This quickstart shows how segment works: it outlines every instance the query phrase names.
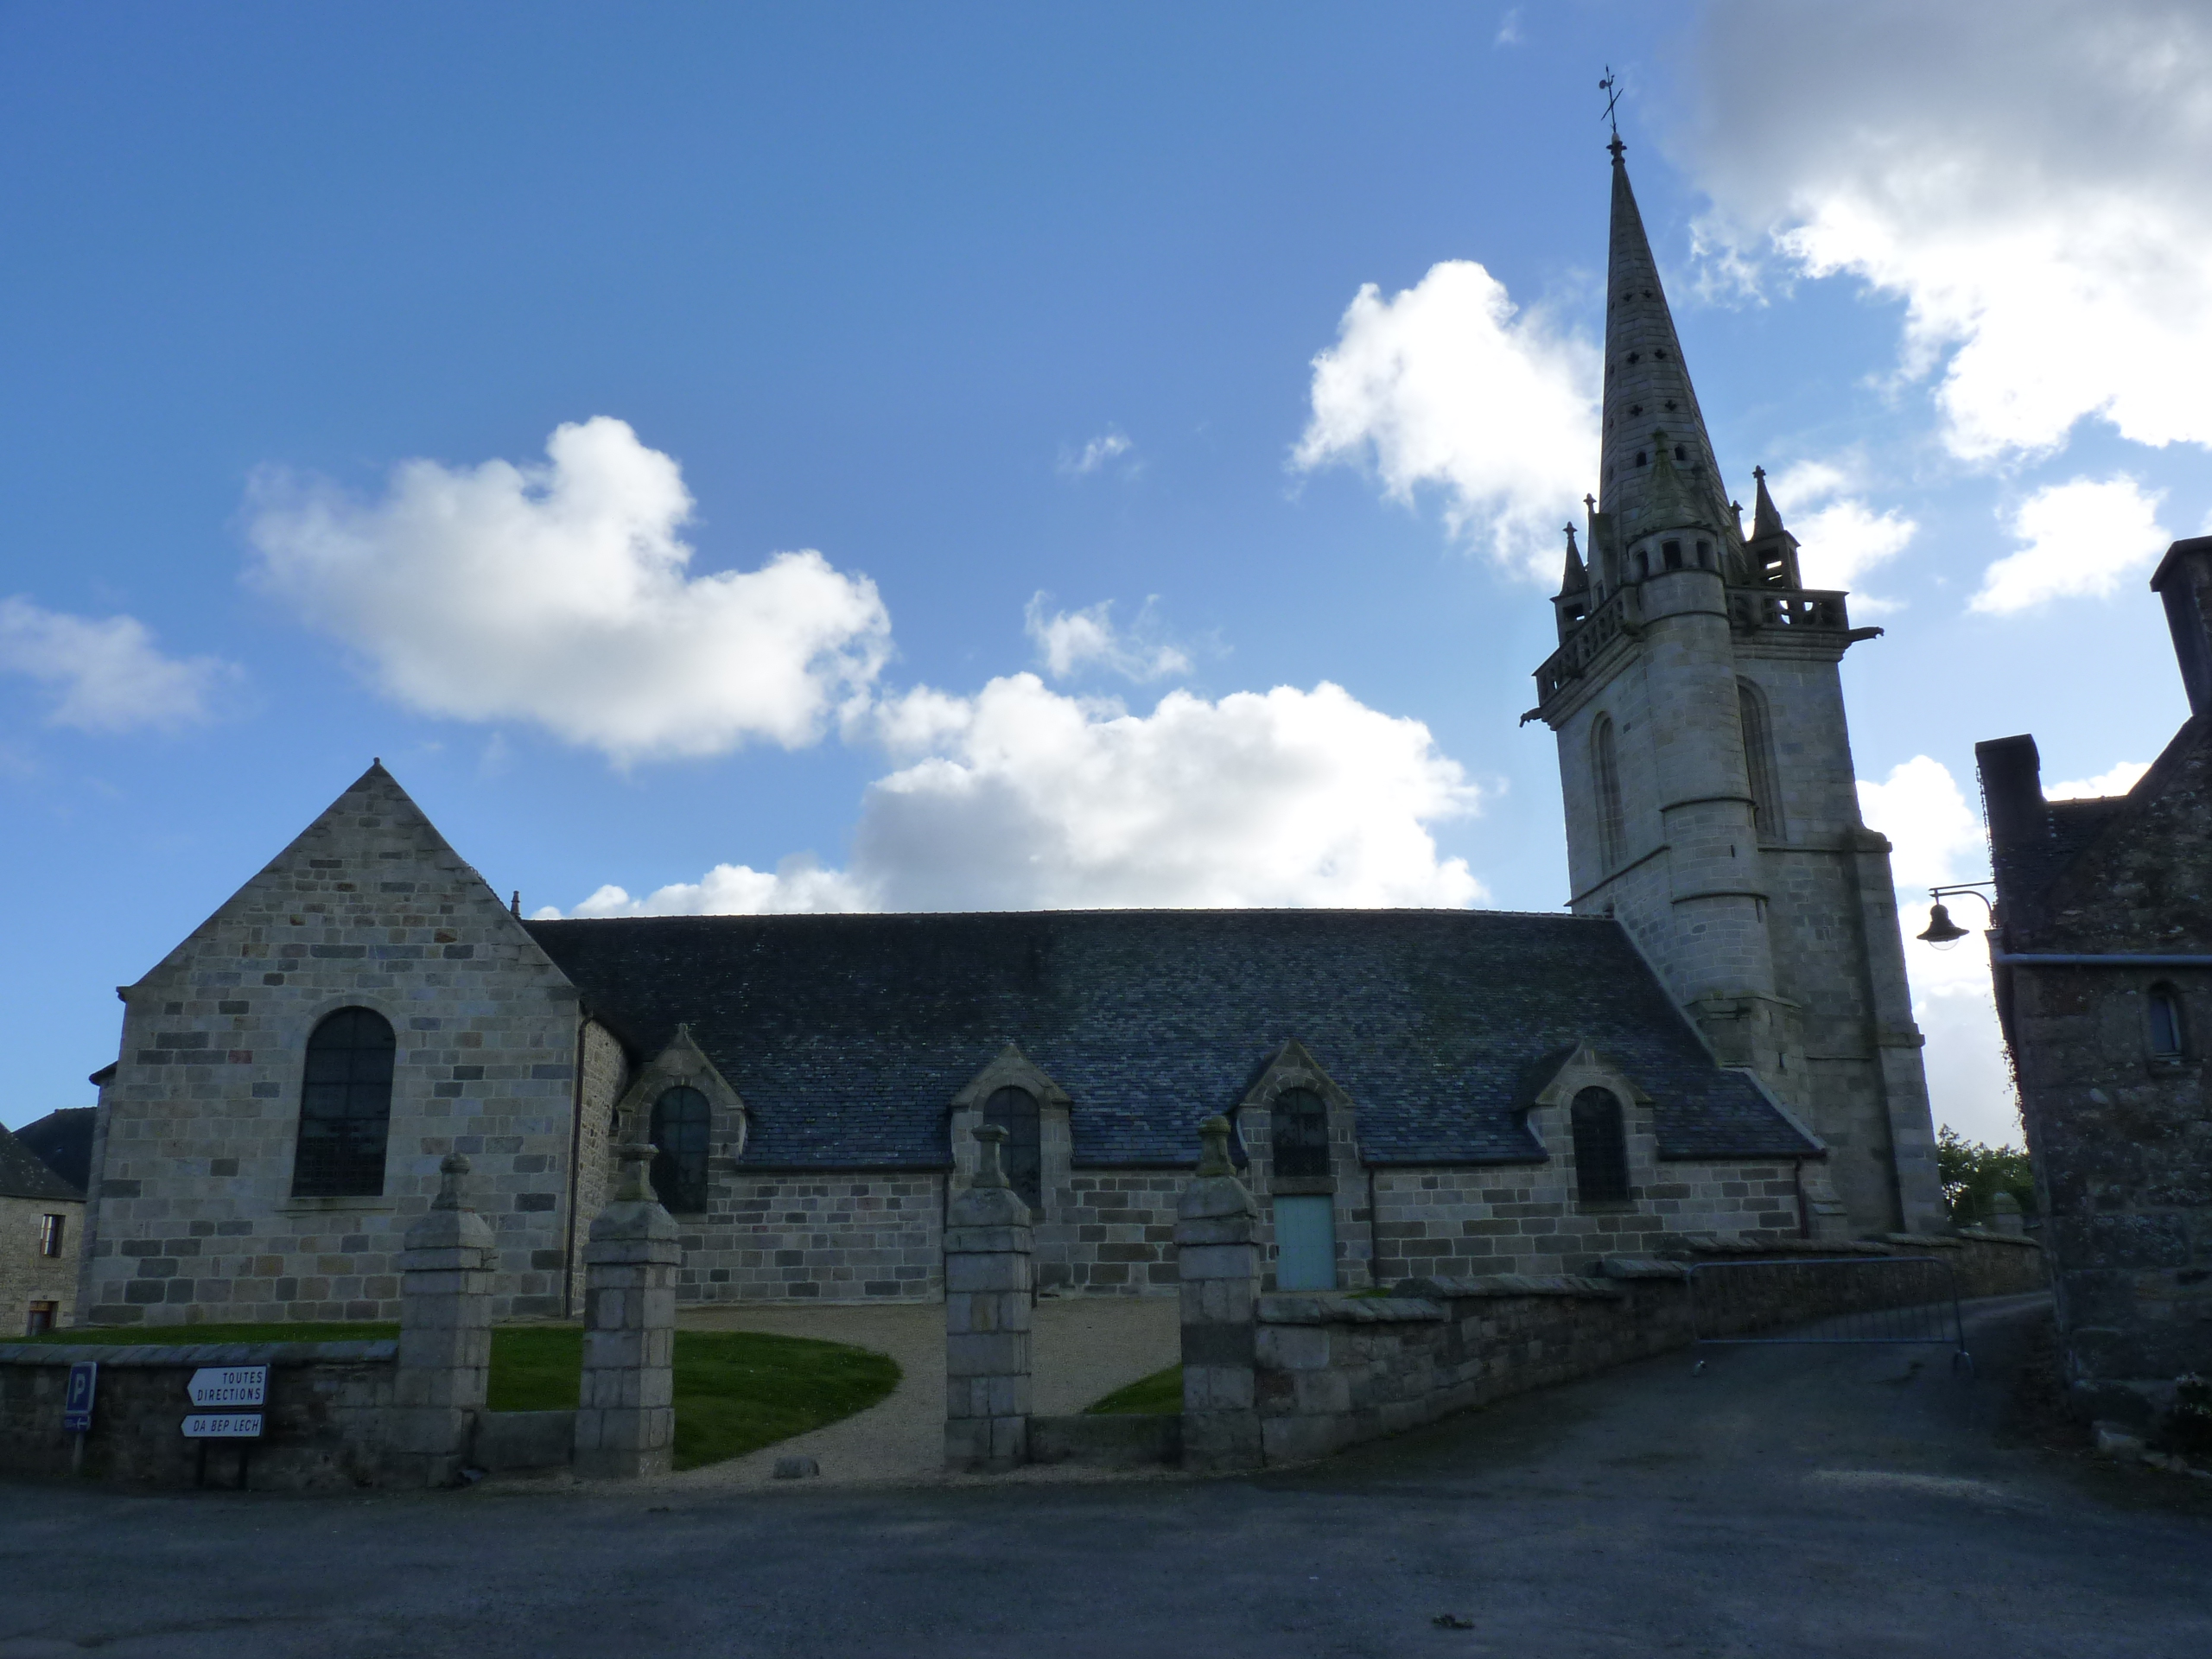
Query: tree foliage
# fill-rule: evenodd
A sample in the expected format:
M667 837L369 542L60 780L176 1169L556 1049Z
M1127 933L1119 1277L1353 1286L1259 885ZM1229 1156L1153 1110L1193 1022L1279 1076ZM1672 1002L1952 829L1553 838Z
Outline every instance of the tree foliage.
M1953 1223L1961 1224L1986 1224L1993 1217L1991 1201L1998 1192L2009 1192L2018 1202L2024 1217L2037 1213L2030 1156L2024 1149L2009 1146L1994 1147L1961 1137L1947 1124L1938 1131L1938 1168Z

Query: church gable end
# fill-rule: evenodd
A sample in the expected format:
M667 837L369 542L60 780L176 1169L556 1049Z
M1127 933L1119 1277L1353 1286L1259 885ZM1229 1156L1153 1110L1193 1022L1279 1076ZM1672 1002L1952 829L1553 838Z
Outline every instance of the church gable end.
M498 1231L502 1313L563 1312L578 1008L575 990L384 768L376 765L139 982L126 988L122 1051L104 1097L84 1274L86 1316L100 1324L200 1319L395 1318L401 1232L435 1193L438 1161L451 1150L469 1154L476 1170L472 1197ZM376 1115L378 1068L390 1072L383 1158L356 1156L337 1174L301 1165L302 1112Z

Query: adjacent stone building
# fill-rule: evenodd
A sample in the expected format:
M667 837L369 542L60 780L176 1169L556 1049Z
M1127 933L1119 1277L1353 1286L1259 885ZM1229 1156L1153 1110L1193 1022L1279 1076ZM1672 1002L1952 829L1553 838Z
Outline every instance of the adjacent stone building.
M2014 1066L2056 1281L2069 1378L2085 1413L2131 1418L2167 1398L2179 1373L2212 1373L2212 1108L2204 1084L2205 1042L2212 1036L2212 537L2174 543L2151 582L2164 601L2192 713L2144 777L2124 797L2046 802L2034 739L2023 734L1977 746L1998 899L1990 938L1998 1007Z
M73 1322L80 1232L85 1209L83 1191L67 1181L8 1130L0 1127L0 1341L22 1334L35 1334Z
M1573 885L1569 912L1188 911L522 921L378 765L146 977L127 989L122 1054L102 1078L81 1304L94 1322L393 1316L400 1237L429 1204L445 1155L467 1154L494 1236L497 1315L575 1312L582 1244L609 1193L608 1147L637 1140L660 1148L651 1180L680 1226L682 1300L940 1298L948 1211L972 1179L976 1128L1003 1129L1004 1172L1033 1219L1037 1281L1045 1294L1173 1294L1176 1211L1198 1124L1218 1114L1251 1192L1265 1285L1350 1290L1419 1274L1556 1273L1687 1236L1827 1238L1937 1226L1942 1207L1884 843L1859 821L1836 663L1853 641L1841 594L1808 593L1764 486L1748 541L1728 508L1618 153L1615 156L1605 441L1586 569L1570 542L1557 654L1539 671L1540 714L1559 733Z

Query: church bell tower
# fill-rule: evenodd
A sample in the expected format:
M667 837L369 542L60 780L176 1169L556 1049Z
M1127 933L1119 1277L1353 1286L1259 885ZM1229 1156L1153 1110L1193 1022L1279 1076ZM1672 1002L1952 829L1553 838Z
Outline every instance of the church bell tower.
M1556 614L1560 647L1536 672L1539 716L1555 732L1567 817L1573 911L1618 918L1725 1064L1747 1069L1828 1147L1829 1232L1935 1231L1944 1219L1918 1032L1912 1020L1886 842L1861 822L1838 668L1846 651L1881 631L1851 627L1844 593L1802 588L1796 550L1759 474L1750 537L1724 486L1616 137L1613 141L1600 480L1588 507L1586 557L1570 529Z

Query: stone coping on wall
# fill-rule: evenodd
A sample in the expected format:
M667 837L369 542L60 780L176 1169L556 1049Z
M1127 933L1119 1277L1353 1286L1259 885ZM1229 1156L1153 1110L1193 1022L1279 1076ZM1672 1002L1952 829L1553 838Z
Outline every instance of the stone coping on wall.
M1257 1317L1259 1323L1284 1325L1383 1324L1440 1321L1448 1316L1446 1309L1435 1300L1404 1294L1389 1297L1325 1293L1306 1294L1277 1293L1264 1294L1257 1300Z
M1623 1294L1618 1287L1594 1275L1540 1275L1506 1274L1466 1277L1423 1277L1399 1281L1395 1294L1440 1300L1535 1296L1610 1300L1618 1300Z
M1974 1227L1960 1227L1952 1235L1926 1235L1890 1234L1883 1236L1884 1241L1891 1245L1943 1249L1962 1249L1967 1242L1994 1243L2040 1250L2043 1247L2038 1240L2021 1236L2004 1234Z
M1600 1275L1608 1279L1625 1281L1686 1281L1689 1276L1691 1265L1684 1262L1643 1256L1611 1256L1599 1259L1599 1268Z
M17 1343L0 1344L0 1364L66 1366L79 1361L95 1361L108 1367L205 1367L264 1364L293 1366L333 1362L372 1362L397 1359L398 1344L395 1338L371 1340L193 1344L74 1344Z
M1688 1233L1666 1241L1669 1254L1681 1252L1694 1255L1758 1256L1765 1257L1790 1255L1832 1257L1846 1255L1890 1256L1896 1253L1889 1244L1872 1240L1824 1241L1794 1238L1753 1239L1721 1237L1712 1234ZM1937 1236L1909 1236L1915 1243L1937 1242Z

